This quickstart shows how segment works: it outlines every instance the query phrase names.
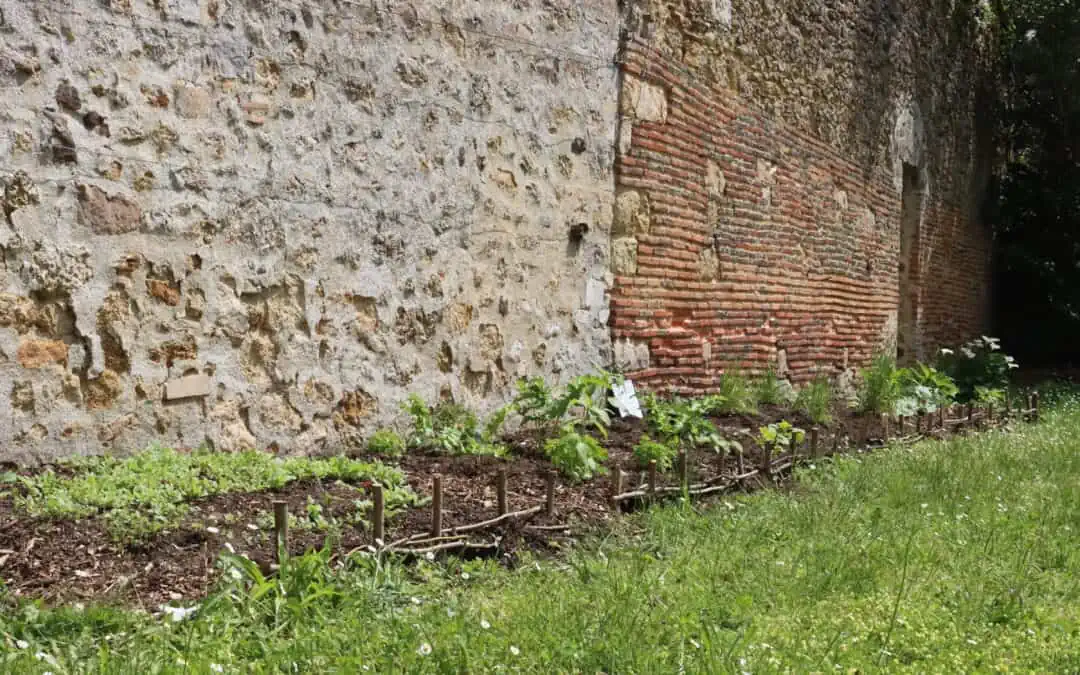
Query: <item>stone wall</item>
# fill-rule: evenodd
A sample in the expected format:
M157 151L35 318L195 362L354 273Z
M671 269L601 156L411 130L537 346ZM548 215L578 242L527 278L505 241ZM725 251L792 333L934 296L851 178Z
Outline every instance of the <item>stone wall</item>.
M611 256L616 279L611 311L617 365L650 386L689 391L710 390L723 370L736 367L752 374L772 366L795 381L848 373L878 351L898 346L903 359L929 358L938 346L959 342L979 332L986 324L990 235L977 216L990 164L989 121L981 119L989 37L978 3L929 0L908 3L855 0L827 3L797 0L769 3L733 0L642 0L630 4L620 99L619 155Z
M392 420L409 391L487 408L504 398L513 377L537 372L558 379L611 361L606 294L618 88L614 63L620 25L615 0L266 1L206 0L0 0L0 237L4 266L0 276L0 460L26 461L105 450L130 451L154 442L190 447L206 443L223 450L252 446L288 452L315 452L353 447L375 426Z

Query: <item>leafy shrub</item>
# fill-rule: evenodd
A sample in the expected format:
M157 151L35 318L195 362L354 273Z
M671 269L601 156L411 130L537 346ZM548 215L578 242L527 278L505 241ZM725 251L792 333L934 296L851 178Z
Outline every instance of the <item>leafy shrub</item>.
M858 392L858 411L865 413L892 413L901 394L901 383L895 360L892 356L884 353L880 353L873 358L870 366L861 372L861 382Z
M791 451L802 442L806 433L800 428L795 427L785 420L759 428L758 444L762 447L770 446L781 451Z
M369 453L375 454L387 457L400 457L404 452L406 448L406 444L399 434L392 430L388 429L380 429L373 434L368 440L367 445L367 449Z
M505 448L496 442L487 432L499 429L506 414L500 412L494 416L497 424L489 423L482 433L475 413L458 404L443 402L432 408L416 395L412 393L402 407L413 419L413 430L408 440L409 447L432 449L447 455L491 455L500 456L505 454Z
M546 456L558 470L571 479L581 481L590 479L605 472L601 463L607 459L608 455L606 451L597 440L586 434L578 433L572 424L563 428L561 435L546 442L544 448Z
M526 423L548 424L569 423L586 426L606 438L611 422L610 409L613 404L609 393L614 384L621 382L621 376L601 370L597 373L577 377L570 381L561 395L556 397L541 378L523 379L518 382L518 393L511 405Z
M894 407L896 414L908 416L933 412L943 406L949 405L954 401L958 390L952 378L932 367L919 363L912 367L899 370L897 376L900 382L901 394Z
M797 409L803 412L816 424L826 424L832 420L831 410L833 397L832 387L827 377L819 376L801 390L797 396L795 404Z
M678 446L671 442L655 442L648 435L644 435L633 450L634 456L642 466L646 466L652 461L656 461L658 469L665 472L671 469L679 452Z
M959 390L957 395L958 401L966 403L975 399L977 386L992 389L1005 389L1009 383L1009 371L1018 367L1014 359L1000 351L1000 341L995 338L983 336L968 342L956 349L943 349L939 352L938 365L939 369L951 377Z
M986 405L1003 406L1006 399L1006 393L1004 389L993 388L978 386L975 391L975 401L981 405Z
M715 396L696 399L685 399L676 397L669 401L663 401L650 394L646 400L646 423L651 432L662 439L663 444L670 446L677 452L682 449L692 447L707 446L718 452L730 451L737 443L723 439L719 434L716 428L705 416L725 403L723 397Z
M755 392L746 379L738 372L732 369L722 374L718 383L719 395L723 401L718 411L722 413L733 413L742 414L755 412L757 408L755 397Z

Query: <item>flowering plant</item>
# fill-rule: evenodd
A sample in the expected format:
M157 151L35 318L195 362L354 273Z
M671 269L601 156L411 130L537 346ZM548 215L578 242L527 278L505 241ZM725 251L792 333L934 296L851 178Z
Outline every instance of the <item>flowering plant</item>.
M1005 354L1000 350L1000 342L997 338L982 336L966 343L955 349L943 349L939 352L938 368L954 380L959 391L957 397L960 402L968 402L976 399L978 388L995 389L1005 389L1008 383L1010 371L1018 367L1014 358Z

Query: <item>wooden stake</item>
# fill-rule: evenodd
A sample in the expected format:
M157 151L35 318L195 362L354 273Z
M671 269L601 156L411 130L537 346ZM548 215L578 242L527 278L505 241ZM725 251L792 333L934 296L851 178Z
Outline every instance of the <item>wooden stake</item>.
M944 431L946 427L945 422L946 416L945 411L945 407L943 406L939 408L938 413L939 423L939 427Z
M1023 411L1021 417L1025 421L1034 421L1034 409L1035 403L1033 394L1029 394L1026 399L1026 410Z
M772 461L772 456L773 448L771 442L767 442L764 446L763 451L763 455L761 467L761 472L767 479L771 479Z
M811 430L810 444L811 448L811 458L815 460L819 458L820 446L819 448L820 436L820 432L819 428L815 426Z
M903 438L905 431L906 416L902 415L898 417L898 429L897 431L898 437Z
M440 537L442 533L442 479L441 475L437 474L433 476L432 495L432 514L431 537Z
M745 461L743 451L740 445L737 451L737 466L739 476L746 474L745 467Z
M384 540L385 530L385 506L383 486L376 484L372 486L373 506L373 520L372 524L373 536L380 546Z
M686 451L681 451L679 455L679 465L680 485L685 488L689 486L688 471L688 459Z
M890 439L890 418L888 414L882 414L883 438L886 444Z
M988 402L986 408L986 417L988 425L992 426L994 419L994 413L993 402Z
M280 565L288 550L288 516L287 503L284 501L273 501L274 519L274 538L273 561Z
M657 485L657 464L656 460L650 460L648 467L648 490L650 494L655 493Z
M555 495L556 475L554 471L548 471L546 475L546 493L545 514L550 517L555 515Z
M1033 403L1032 407L1033 413L1033 419L1036 424L1039 420L1040 411L1039 410L1040 397L1038 392L1036 392L1032 395Z
M610 498L611 507L614 511L619 509L619 503L617 498L622 492L622 472L620 467L616 465L612 471L611 493Z
M922 434L922 428L923 416L921 413L917 413L915 417L915 434Z
M505 468L499 468L497 475L497 495L498 513L500 516L504 515L508 512L507 501L507 472Z

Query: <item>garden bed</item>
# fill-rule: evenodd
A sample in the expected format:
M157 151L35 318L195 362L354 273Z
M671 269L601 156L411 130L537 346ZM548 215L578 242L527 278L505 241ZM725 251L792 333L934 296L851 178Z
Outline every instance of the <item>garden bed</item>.
M271 571L273 530L272 503L285 502L292 517L287 548L293 555L329 544L341 555L358 548L376 548L371 527L356 504L371 498L370 481L333 478L304 478L276 488L251 492L233 491L185 501L186 512L176 525L131 542L99 517L29 517L17 509L15 501L20 489L16 483L0 500L0 574L9 594L49 601L105 601L154 608L172 600L202 597L215 582L219 552L230 548L255 560L267 572ZM509 512L544 505L551 465L542 455L542 438L523 431L507 439L512 455L506 458L409 453L398 461L406 483L420 498L414 505L388 515L385 538L390 542L431 532L432 516L428 500L435 475L442 477L443 531L493 518L497 513L496 475L505 469ZM555 480L553 515L542 511L524 519L505 520L476 534L494 546L493 553L512 563L520 547L541 548L564 546L572 537L603 525L619 511L612 507L612 481L606 477L575 483L559 477ZM744 449L742 458L695 447L687 453L687 477L690 483L736 476L761 463L761 451L751 439L760 426L785 419L810 429L810 421L786 408L763 406L757 414L719 416L711 419L723 436L740 440ZM883 429L880 417L855 414L837 410L833 423L820 429L818 454L881 446ZM641 420L615 420L604 445L609 454L605 467L612 472L619 467L625 491L645 487L647 475L631 451L645 430ZM758 477L729 483L732 489L752 489L771 482ZM78 475L79 470L59 465L65 476ZM670 486L676 477L666 475L661 479ZM799 453L809 455L808 440ZM628 499L618 510L635 505Z

